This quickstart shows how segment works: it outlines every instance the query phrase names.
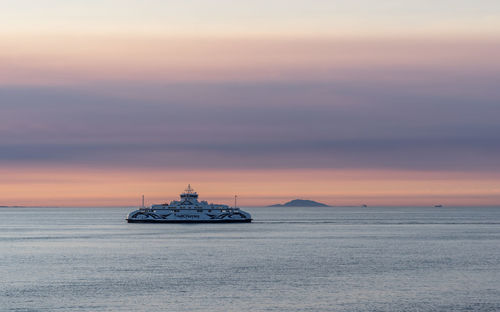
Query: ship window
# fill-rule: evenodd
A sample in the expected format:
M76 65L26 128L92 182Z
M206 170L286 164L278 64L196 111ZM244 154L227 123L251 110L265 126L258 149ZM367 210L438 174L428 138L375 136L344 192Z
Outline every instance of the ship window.
M209 208L208 212L212 212L211 208L210 210Z
M198 209L197 212L202 212L203 210L202 209Z

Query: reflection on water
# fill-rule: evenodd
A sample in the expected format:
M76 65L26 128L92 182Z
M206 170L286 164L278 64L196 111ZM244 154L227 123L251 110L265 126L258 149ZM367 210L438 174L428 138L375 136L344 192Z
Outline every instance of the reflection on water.
M500 208L370 208L244 208L254 215L255 222L250 224L128 224L123 220L130 209L106 208L0 208L0 310L13 311L295 311L499 311L500 305Z

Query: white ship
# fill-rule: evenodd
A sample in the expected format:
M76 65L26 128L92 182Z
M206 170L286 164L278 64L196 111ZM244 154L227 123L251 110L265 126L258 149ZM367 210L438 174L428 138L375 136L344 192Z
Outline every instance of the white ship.
M218 223L241 222L252 222L251 214L236 208L236 196L235 199L235 206L232 208L226 205L216 204L210 204L205 201L198 201L198 195L188 184L188 188L180 196L180 201L172 201L169 203L153 205L149 208L144 207L129 213L126 219L128 223Z

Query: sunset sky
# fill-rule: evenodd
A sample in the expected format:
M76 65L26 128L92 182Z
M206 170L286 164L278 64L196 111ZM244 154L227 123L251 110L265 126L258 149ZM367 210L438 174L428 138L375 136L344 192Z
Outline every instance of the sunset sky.
M189 182L208 201L231 204L234 193L239 195L241 206L266 205L298 198L311 199L334 205L500 205L500 0L379 0L324 1L288 0L171 0L35 0L0 1L0 205L115 206L137 206L143 193L148 204L175 199Z

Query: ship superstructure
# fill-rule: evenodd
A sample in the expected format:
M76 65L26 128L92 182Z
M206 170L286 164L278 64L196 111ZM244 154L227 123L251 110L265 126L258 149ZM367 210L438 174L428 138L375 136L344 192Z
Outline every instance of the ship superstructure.
M189 184L185 191L180 194L180 200L171 201L170 203L158 204L153 205L149 208L143 207L128 214L126 220L130 223L216 223L239 222L251 222L252 219L250 214L236 207L236 201L234 208L227 205L209 203L206 201L198 201L198 195Z

